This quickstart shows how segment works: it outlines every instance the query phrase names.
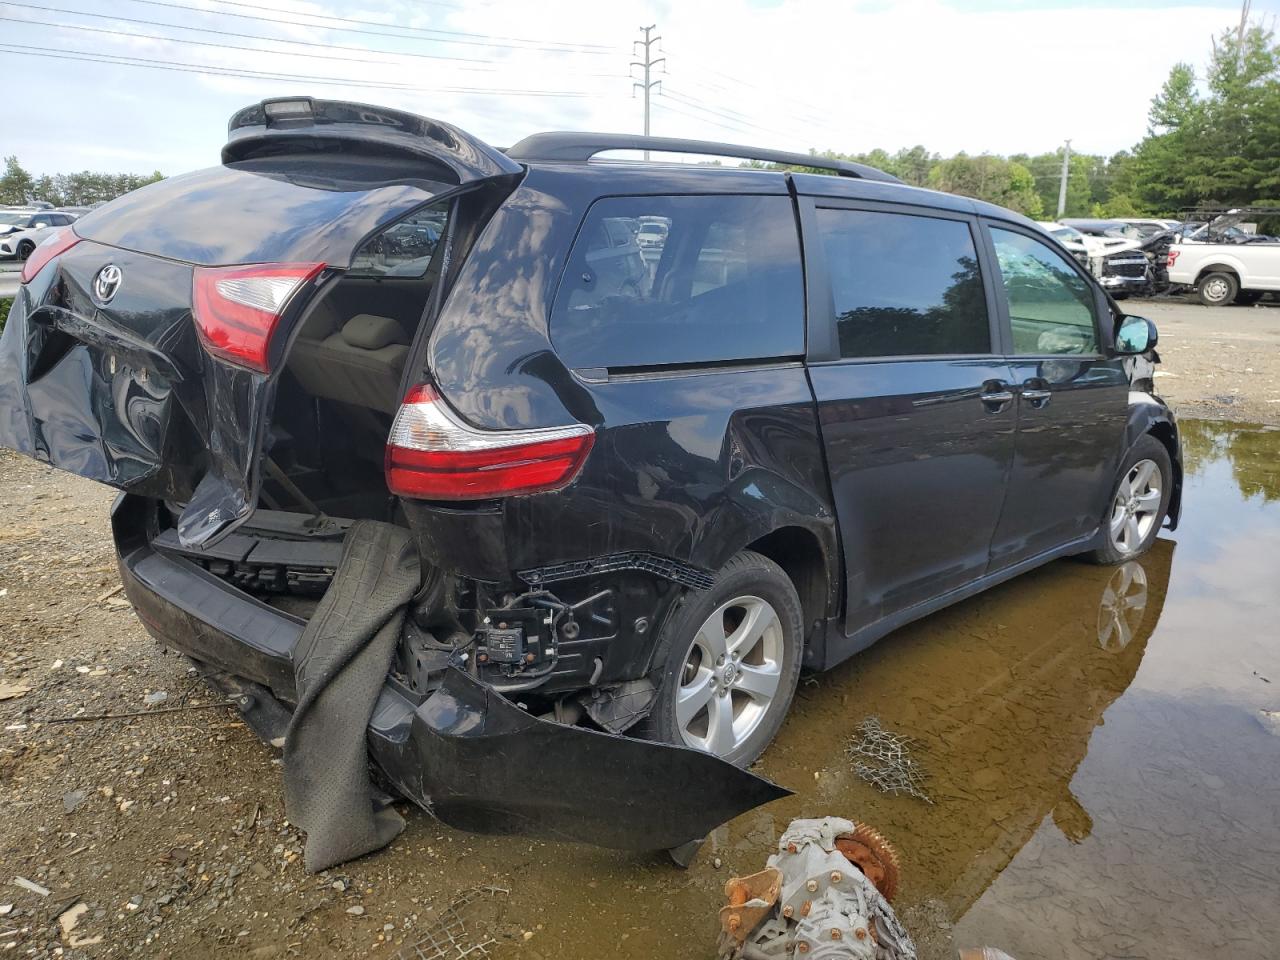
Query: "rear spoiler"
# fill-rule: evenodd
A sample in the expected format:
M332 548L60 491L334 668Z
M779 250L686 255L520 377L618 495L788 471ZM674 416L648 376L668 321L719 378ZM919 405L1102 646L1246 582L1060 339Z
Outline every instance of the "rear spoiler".
M297 97L269 99L237 111L228 122L228 140L221 153L222 164L260 157L322 149L378 156L415 157L433 161L451 170L459 183L522 173L524 168L495 148L449 124L397 110L349 102Z

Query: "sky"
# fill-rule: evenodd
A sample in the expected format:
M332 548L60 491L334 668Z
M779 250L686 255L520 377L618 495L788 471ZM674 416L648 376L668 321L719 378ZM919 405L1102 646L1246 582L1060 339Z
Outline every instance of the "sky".
M678 2L611 0L131 0L28 0L0 3L0 74L9 79L0 132L0 156L13 154L34 175L79 170L176 173L216 164L230 114L243 106L271 96L309 95L397 107L455 124L499 147L536 131L561 129L642 132L642 101L632 86L640 26L656 24L652 57L666 58L653 72L651 133L806 151L811 148L856 152L924 145L934 152L1046 153L1071 137L1073 150L1107 154L1133 146L1145 132L1147 106L1176 61L1205 65L1214 35L1239 21L1238 0L1045 0L682 0ZM1253 17L1276 23L1280 0L1254 0Z

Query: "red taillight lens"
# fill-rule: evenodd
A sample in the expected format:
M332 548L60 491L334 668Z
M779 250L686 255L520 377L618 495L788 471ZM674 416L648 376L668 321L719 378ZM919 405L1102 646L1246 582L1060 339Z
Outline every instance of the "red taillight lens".
M193 313L196 325L206 348L212 355L264 373L269 371L269 349L273 332L293 296L324 269L324 264L284 263L195 269L193 285Z
M1180 254L1180 251L1175 249L1169 249L1168 255L1167 266L1172 268L1175 264L1177 259Z
M70 227L65 227L51 235L34 248L22 267L20 274L20 283L27 284L52 260L66 251L83 239L75 234Z
M460 421L430 385L412 388L398 412L388 439L385 464L387 484L393 494L413 498L447 500L479 499L551 491L569 484L579 471L594 443L594 431L582 424L551 428L507 431L481 431Z

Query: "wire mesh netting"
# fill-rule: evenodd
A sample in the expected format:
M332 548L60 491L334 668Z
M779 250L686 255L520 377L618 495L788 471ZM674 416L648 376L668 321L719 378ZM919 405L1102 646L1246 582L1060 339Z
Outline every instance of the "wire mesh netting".
M393 960L475 960L492 957L491 949L498 943L495 933L499 926L510 890L493 886L478 886L462 891L445 907L436 911L434 917L429 918L427 927L415 942L404 946L394 955Z
M927 774L911 753L915 744L914 739L885 730L879 717L869 716L863 720L858 729L858 736L848 744L847 753L854 762L854 771L862 779L883 792L896 795L905 794L932 803L925 789Z

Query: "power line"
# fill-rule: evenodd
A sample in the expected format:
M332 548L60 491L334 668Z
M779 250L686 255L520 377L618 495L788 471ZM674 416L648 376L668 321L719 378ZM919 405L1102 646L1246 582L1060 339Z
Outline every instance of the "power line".
M0 15L0 21L10 22L131 38L149 39L173 44L209 47L247 52L380 65L395 65L394 60L351 57L343 56L333 53L310 53L298 51L280 51L247 46L112 29L85 25L6 16ZM574 77L608 78L625 79L626 75L615 73L583 73L574 71ZM482 65L463 65L457 69L492 73L500 68L496 65ZM269 42L292 43L297 41L237 34L246 38ZM411 56L390 51L369 50L368 52L388 57ZM364 49L358 48L335 47L332 49ZM326 48L324 44L312 44L317 47ZM182 28L177 25L161 25Z
M707 123L748 136L752 135L750 131L740 126L693 113L676 106L665 97L661 97L656 100L656 104L665 110L697 121L701 123Z
M325 14L286 10L233 0L209 0L215 4L251 9L274 13L296 14L314 19L320 19L363 26L390 27L399 30L481 39L491 39L524 43L547 43L564 46L613 52L616 48L603 44L570 42L464 32L399 24L390 24L379 22ZM420 0L418 1L455 9L464 9L454 4L445 3L438 0Z
M782 131L755 123L747 115L725 108L717 107L695 98L684 95L676 91L663 91L664 96L670 97L678 102L697 110L732 121L763 132L778 135L784 135Z
M180 10L185 12L237 18L259 22L297 26L297 20L266 17L225 11L216 11L191 6L166 0L131 0L136 3ZM610 51L604 50L584 50L567 48L563 46L522 46L501 42L479 41L460 39L431 38L430 42L522 50L534 50L557 53L572 53L582 55L605 55ZM406 39L405 34L401 33L363 29L352 27L334 27L330 28L338 32Z
M315 53L276 51L230 44L162 36L162 35L139 33L77 24L61 23L4 16L0 14L0 21L4 21L65 29L76 30L123 37L149 39L181 44L194 45L250 52L269 53L277 55L313 58L349 62L375 64L385 64L389 61Z
M425 92L482 95L523 96L549 96L577 99L603 97L603 94L569 91L476 88L472 87L427 87L404 84L377 83L349 78L317 77L196 64L174 61L27 45L0 43L0 48L7 48L12 54L33 56L44 55L57 59L83 60L110 64L260 80L273 80L346 86L356 88L392 90L406 92Z
M788 115L815 125L825 125L830 118L823 116L815 111L805 109L796 102L796 98L787 96L785 91L773 90L763 90L754 96L755 100L763 97L774 103L784 105ZM712 96L734 95L729 88L697 76L681 77L681 82L693 84L705 88Z
M733 126L729 127L748 134L753 130L785 139L789 139L792 135L770 127L766 127L746 119L738 119L730 114L718 110L712 107L703 105L690 98L684 97L677 93L664 92L663 97L673 99L682 104L707 116L729 121Z
M216 35L310 47L314 48L367 53L375 52L419 59L440 60L464 63L491 64L495 62L492 58L475 58L413 52L371 51L368 48L271 37L203 27L199 27L113 15L93 13L64 8L26 3L15 0L0 0L0 5L93 18L100 20L116 21Z

